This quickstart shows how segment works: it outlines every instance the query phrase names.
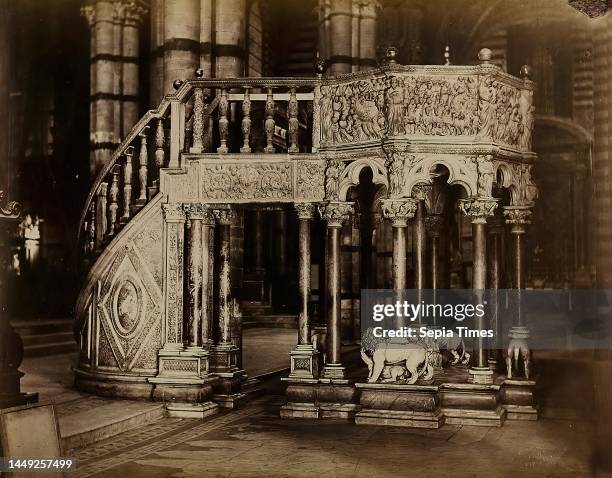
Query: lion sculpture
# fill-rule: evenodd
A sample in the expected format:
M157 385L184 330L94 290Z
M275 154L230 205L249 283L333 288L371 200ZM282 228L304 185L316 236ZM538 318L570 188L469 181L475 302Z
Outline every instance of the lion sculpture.
M427 346L421 342L405 338L392 339L375 337L371 329L368 329L362 338L361 357L367 365L369 371L368 382L373 383L378 381L382 374L382 382L396 382L404 380L409 384L414 384L420 376L425 380L429 380L433 377L434 369L430 360L431 352Z

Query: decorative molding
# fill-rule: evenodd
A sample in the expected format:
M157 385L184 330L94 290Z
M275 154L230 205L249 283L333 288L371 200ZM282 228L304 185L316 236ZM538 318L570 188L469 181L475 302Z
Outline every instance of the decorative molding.
M312 199L318 201L322 200L325 196L325 175L326 165L321 161L298 161L296 165L296 182L295 197L298 199Z
M291 199L293 190L292 183L291 165L287 162L279 163L235 164L202 164L200 171L200 182L201 198L206 199L231 199L235 200L258 199Z

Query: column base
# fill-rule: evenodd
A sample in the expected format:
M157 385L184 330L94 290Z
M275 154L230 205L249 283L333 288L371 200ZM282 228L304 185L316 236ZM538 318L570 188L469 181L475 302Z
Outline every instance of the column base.
M245 370L236 370L231 372L215 372L215 375L219 378L218 382L214 386L212 399L222 408L228 408L232 409L237 408L246 400L246 394L242 392L242 388L243 384L247 378Z
M237 346L230 343L231 344L221 344L212 346L210 352L210 371L218 374L221 373L232 373L238 370L238 358L239 350Z
M219 405L213 402L210 401L202 403L173 403L166 405L166 412L168 417L185 418L193 418L200 419L217 414L219 411Z
M341 364L332 364L334 363L324 365L322 373L320 379L319 378L320 383L331 383L348 384L349 382L346 378L346 368Z
M305 379L316 382L319 374L318 367L318 353L311 344L305 344L303 345L297 345L290 353L290 362L291 370L288 379L293 380Z
M493 370L489 367L471 367L468 371L470 378L470 382L476 384L489 384L493 383Z
M194 347L183 349L175 344L162 348L158 353L158 372L157 376L149 378L148 382L154 385L152 393L154 401L181 403L204 403L210 400L213 386L219 379L209 374L209 352L201 347Z

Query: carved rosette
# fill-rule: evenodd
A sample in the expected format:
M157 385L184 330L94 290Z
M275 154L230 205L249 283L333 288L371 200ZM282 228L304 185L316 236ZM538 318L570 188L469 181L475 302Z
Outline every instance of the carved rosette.
M407 220L413 217L417 209L417 200L410 198L406 198L402 199L386 199L381 201L381 209L383 217L392 221L393 227L405 227L407 224Z
M225 226L229 226L235 219L237 215L233 209L228 207L224 208L214 209L213 212L214 216L219 224Z
M527 207L515 206L510 206L508 207L504 207L504 215L506 224L508 224L512 226L511 232L514 234L521 234L525 233L525 226L531 223L530 217L532 213L531 208Z
M334 201L330 201L325 203L319 204L318 209L322 219L327 222L327 227L341 227L343 223L347 220L354 211L354 203L350 202Z
M315 212L316 208L314 203L295 203L294 206L297 212L299 219L310 220L314 219Z
M486 224L487 217L492 216L497 206L498 200L491 198L474 198L470 199L463 199L459 201L459 207L462 213L472 218L472 223L477 223Z
M427 234L431 237L440 237L444 230L445 223L443 215L439 214L429 214L425 219L425 225Z

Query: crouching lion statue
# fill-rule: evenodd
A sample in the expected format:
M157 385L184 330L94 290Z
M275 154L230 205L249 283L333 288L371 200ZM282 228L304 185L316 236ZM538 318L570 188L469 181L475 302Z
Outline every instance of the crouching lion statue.
M368 367L369 371L368 382L373 383L378 381L382 377L382 382L396 382L405 380L409 384L414 384L420 376L425 380L429 380L433 377L434 369L430 359L432 353L426 345L413 339L401 338L394 339L375 337L371 329L368 329L362 338L361 357Z

